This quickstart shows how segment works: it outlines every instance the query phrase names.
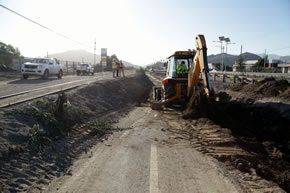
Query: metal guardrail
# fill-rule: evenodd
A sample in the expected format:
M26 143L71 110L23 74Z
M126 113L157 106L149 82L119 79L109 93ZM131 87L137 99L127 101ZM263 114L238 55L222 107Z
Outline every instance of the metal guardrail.
M227 82L227 79L231 79L229 80L234 82L232 83L245 82L253 82L258 81L265 78L270 78L272 77L276 79L277 80L286 80L290 82L290 74L282 73L265 73L247 72L210 72L210 74L213 78L213 81L217 81L218 77L219 78L223 81L221 82Z
M213 81L217 81L221 80L223 82L227 82L227 79L229 82L229 78L233 83L246 82L253 82L261 80L265 78L269 78L272 77L276 79L277 80L286 80L290 82L290 73L267 73L247 72L223 72L217 71L219 72L210 72L210 74L212 78ZM162 70L154 70L153 72L161 75L166 74L166 71Z

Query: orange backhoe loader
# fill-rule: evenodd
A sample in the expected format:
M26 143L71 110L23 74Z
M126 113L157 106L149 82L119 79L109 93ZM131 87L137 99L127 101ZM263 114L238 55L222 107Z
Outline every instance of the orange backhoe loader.
M181 100L185 100L191 106L197 100L201 97L209 99L214 99L214 91L211 84L208 66L207 57L207 50L206 43L205 39L203 35L198 35L195 39L196 46L196 50L181 51L177 51L172 55L168 58L168 62L166 76L162 81L162 87L153 87L153 97L156 102L151 105L152 109L160 109L164 105L170 104Z

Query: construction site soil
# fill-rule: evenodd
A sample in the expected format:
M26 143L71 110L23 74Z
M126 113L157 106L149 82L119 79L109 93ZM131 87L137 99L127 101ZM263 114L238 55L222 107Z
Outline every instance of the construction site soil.
M226 85L222 83L214 83L215 91L223 94L223 100L206 105L201 115L197 116L194 114L194 119L193 124L195 129L189 131L189 139L192 140L192 145L200 149L200 151L213 156L227 165L229 169L233 167L247 174L241 178L246 180L250 183L243 183L246 187L257 186L262 178L274 182L286 191L290 193L290 104L289 83L283 80L277 81L273 78L269 78L252 84L246 84Z
M48 184L54 177L58 177L62 175L70 175L69 167L76 158L83 152L87 152L89 148L99 142L103 142L113 130L101 132L93 129L87 122L94 120L104 120L110 123L118 121L119 117L124 116L129 112L132 107L140 105L144 100L148 99L148 94L151 89L152 84L146 76L142 73L138 73L130 76L113 80L100 81L66 93L68 99L71 105L77 107L87 109L86 118L82 120L82 124L76 125L67 136L57 139L51 144L40 151L35 151L29 142L32 136L33 127L38 124L40 128L44 130L42 121L26 113L32 108L34 108L35 104L42 99L0 110L0 192L41 192L42 187ZM52 102L57 101L58 95L53 95L45 98ZM115 128L114 131L116 131L127 128Z
M183 112L179 110L176 119L185 124L184 129L170 128L166 129L178 138L190 141L192 147L203 153L214 157L225 165L230 170L241 170L240 185L250 192L259 192L257 187L264 187L263 192L275 192L273 185L277 184L286 191L290 193L290 88L288 82L271 79L267 79L253 84L242 84L230 85L217 82L213 84L216 92L222 92L226 93L222 100L208 105L200 116L194 114L182 119ZM101 119L112 123L117 122L119 117L126 116L131 107L147 104L150 96L152 84L149 78L142 73L138 73L125 78L95 82L85 87L66 93L72 106L88 108L86 120L72 129L69 135L55 141L42 152L37 152L30 148L29 141L34 124L42 124L35 118L23 113L26 109L31 107L35 103L31 102L0 110L0 192L40 192L53 178L63 175L71 175L69 168L74 160L81 154L97 143L104 141L111 132L95 134L90 126L85 123L89 120ZM58 96L48 96L48 100L55 101ZM170 113L166 107L163 112Z

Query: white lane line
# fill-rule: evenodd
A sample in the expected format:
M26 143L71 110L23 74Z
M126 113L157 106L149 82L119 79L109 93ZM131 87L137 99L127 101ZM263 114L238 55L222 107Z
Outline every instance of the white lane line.
M150 170L150 177L149 181L150 185L150 193L159 193L158 180L158 171L157 154L157 149L156 145L152 144L151 145L151 153Z

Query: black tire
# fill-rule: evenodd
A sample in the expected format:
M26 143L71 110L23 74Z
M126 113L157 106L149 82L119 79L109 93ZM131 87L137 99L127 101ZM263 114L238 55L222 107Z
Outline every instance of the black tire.
M60 70L57 76L60 80L61 79L63 75L63 71L61 70Z
M46 69L42 77L44 80L48 79L49 73L48 69L47 71Z
M29 76L27 74L23 74L23 79L28 79Z

